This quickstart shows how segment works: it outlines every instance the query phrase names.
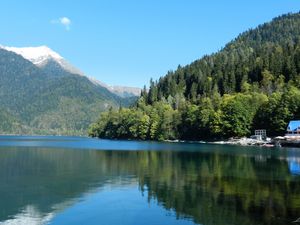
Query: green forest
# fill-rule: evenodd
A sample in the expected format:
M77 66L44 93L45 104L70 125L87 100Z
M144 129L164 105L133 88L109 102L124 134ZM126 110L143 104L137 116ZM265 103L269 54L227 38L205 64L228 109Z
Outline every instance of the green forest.
M241 34L218 52L211 55L207 55L184 67L180 66L174 71L170 71L157 81L150 80L149 88L144 87L140 97L136 104L130 108L121 108L102 113L97 121L90 126L89 135L94 137L107 138L154 140L201 140L248 136L256 129L266 129L269 136L283 135L290 119L300 119L300 13L283 15L274 19L270 22L249 30Z

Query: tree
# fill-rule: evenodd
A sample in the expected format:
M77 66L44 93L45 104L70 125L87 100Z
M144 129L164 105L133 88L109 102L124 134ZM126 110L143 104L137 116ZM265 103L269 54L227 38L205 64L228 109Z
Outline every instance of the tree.
M237 137L249 135L251 130L251 126L253 115L251 111L248 102L249 104L249 96L245 96L245 95L240 94L236 96L225 96L224 99L222 107L223 116L222 114L223 130L223 132L225 136L239 136Z
M144 114L140 119L138 125L139 123L138 130L138 137L143 140L147 139L149 134L150 118L149 116Z
M273 83L274 77L268 70L264 70L262 73L262 78L261 85L263 89L266 93L271 94L273 91Z

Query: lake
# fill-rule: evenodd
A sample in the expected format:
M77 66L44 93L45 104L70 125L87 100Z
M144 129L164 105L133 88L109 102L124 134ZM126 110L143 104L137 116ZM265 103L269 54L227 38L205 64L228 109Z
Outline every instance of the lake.
M182 225L201 224L205 225L276 224L297 224L292 222L300 217L300 149L286 148L279 149L184 143L167 143L128 141L112 141L75 137L0 136L0 224L88 224L127 225L131 224L152 225L167 224Z

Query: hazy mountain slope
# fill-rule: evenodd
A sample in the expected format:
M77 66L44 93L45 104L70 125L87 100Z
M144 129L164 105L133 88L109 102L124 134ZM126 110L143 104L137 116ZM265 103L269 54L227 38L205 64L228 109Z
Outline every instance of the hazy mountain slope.
M101 82L94 78L90 77L88 78L95 84L104 87L113 93L123 98L132 98L140 96L141 92L142 89L140 88L135 87L119 86L108 85L102 82Z
M121 97L125 97L123 98L130 97L139 96L141 94L141 90L143 89L134 87L118 86L109 86L109 88L108 89L114 93L120 96Z
M12 128L8 129L10 125L0 126L1 133L22 133L65 134L84 134L89 123L95 120L95 119L100 112L106 110L110 107L117 107L124 104L127 106L129 104L128 100L119 97L103 87L93 84L87 77L71 73L63 69L55 60L47 59L47 63L40 67L33 64L32 62L13 52L0 48L0 102L1 106L0 113L0 119L4 119L9 115L9 120ZM18 121L18 126L13 125Z
M48 83L44 81L50 81L51 77L46 74L30 62L26 60L20 56L14 53L1 49L0 50L0 104L4 107L9 108L16 113L23 108L24 105L28 104L33 93L38 92L44 89L47 84Z

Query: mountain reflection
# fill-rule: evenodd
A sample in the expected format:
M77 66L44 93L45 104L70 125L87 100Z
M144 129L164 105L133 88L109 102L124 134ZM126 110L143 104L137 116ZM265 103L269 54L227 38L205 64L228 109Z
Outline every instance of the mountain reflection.
M268 155L222 154L218 152L151 151L99 151L60 149L19 148L1 149L0 155L0 221L8 221L15 218L28 206L32 206L38 211L41 219L67 208L75 202L83 195L96 189L101 191L101 187L109 183L113 186L138 185L142 195L147 196L149 201L154 200L168 210L174 211L178 219L191 218L195 223L204 225L217 224L288 224L300 216L300 177L295 175L297 158L279 157Z

